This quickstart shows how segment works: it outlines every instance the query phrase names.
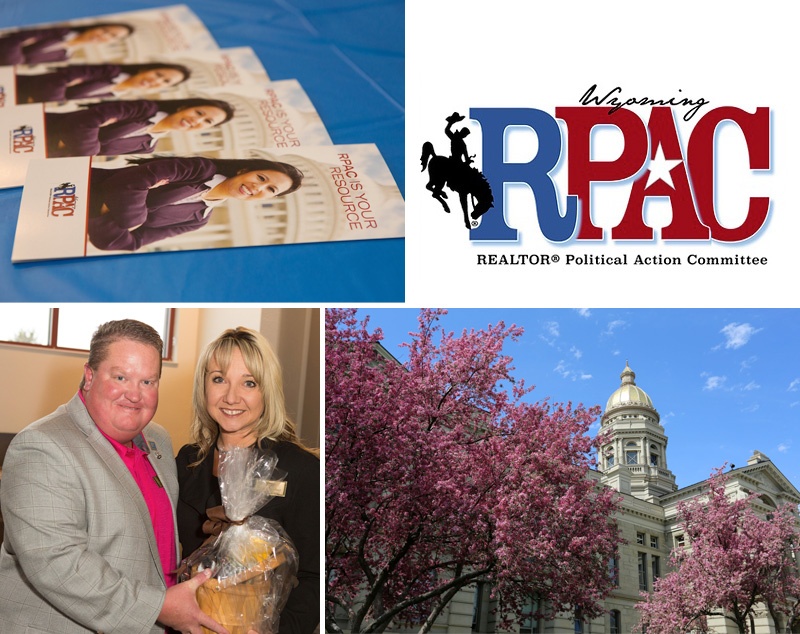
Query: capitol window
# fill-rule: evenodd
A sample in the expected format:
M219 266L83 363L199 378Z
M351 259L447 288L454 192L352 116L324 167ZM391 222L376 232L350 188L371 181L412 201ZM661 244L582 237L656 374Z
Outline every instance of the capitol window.
M658 467L660 462L660 450L657 444L650 444L650 465L654 467Z
M576 607L574 615L574 630L575 634L584 634L584 617L582 609L580 607Z
M645 592L649 590L648 586L647 563L647 553L638 552L638 568L639 586L639 590Z
M639 464L639 455L637 442L630 441L625 444L626 449L625 452L625 463L629 465L634 465Z
M621 634L622 630L621 623L621 614L619 610L610 610L610 618L609 622L610 628L609 630L610 634Z
M616 554L609 558L608 566L608 570L609 578L613 583L615 587L619 587L620 580L619 579L619 562L617 554Z

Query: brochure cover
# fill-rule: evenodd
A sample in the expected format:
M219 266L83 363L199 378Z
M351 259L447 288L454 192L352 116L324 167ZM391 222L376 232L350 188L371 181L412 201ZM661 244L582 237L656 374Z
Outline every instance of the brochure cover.
M141 61L157 55L191 49L214 50L218 48L214 39L196 15L185 4L160 8L134 11L68 21L0 30L0 65L38 64L67 61L95 63L105 61Z
M128 99L169 95L173 98L184 96L192 92L218 86L269 82L268 74L251 48L240 47L213 51L198 51L192 50L151 57L141 62L61 63L9 66L0 66L0 107L18 104L74 101L88 99Z
M258 85L219 87L197 92L184 99L145 99L17 105L0 110L0 134L9 141L0 147L0 187L22 186L30 159L75 156L112 156L161 152L188 154L225 150L236 156L243 148L287 148L305 145L329 145L331 140L318 114L298 82L293 79Z
M23 192L12 254L12 262L137 253L404 237L404 200L375 144L283 148L251 149L230 160L221 152L189 156L129 156L101 162L90 157L33 160Z

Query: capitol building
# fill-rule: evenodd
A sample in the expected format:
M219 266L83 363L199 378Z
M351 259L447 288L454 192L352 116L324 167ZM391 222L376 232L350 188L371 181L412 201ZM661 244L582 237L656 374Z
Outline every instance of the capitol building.
M564 614L551 621L522 621L514 629L521 634L629 633L640 618L635 606L642 591L653 591L653 580L668 572L669 555L673 547L683 544L684 537L678 515L678 503L706 494L709 487L706 480L679 489L668 461L668 439L658 413L648 393L637 385L635 374L627 363L620 376L621 384L609 397L601 421L601 429L607 433L607 442L600 449L597 471L592 471L589 476L621 493L621 502L617 519L622 540L616 561L609 562L616 586L605 602L605 616L591 621L584 620L579 612ZM744 465L726 471L729 495L756 494L755 511L765 516L785 503L800 505L800 493L763 452L754 451ZM496 631L496 621L489 586L479 583L459 593L431 631L465 634ZM790 631L781 622L776 624L765 610L748 625L755 634L782 633ZM719 634L737 631L720 618L709 618L709 626Z

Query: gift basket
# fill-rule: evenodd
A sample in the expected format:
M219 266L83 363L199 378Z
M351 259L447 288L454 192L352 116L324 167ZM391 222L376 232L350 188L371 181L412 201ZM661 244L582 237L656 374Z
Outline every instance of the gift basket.
M181 567L179 580L184 581L208 568L213 570L212 577L197 589L197 599L201 609L233 634L247 634L251 629L263 634L277 634L280 613L295 582L299 557L289 537L276 521L253 515L274 497L275 487L280 485L275 473L277 458L273 452L260 453L254 448L233 448L219 454L219 480L224 513L208 512L212 522L217 520L224 526L218 536L210 539L185 559Z

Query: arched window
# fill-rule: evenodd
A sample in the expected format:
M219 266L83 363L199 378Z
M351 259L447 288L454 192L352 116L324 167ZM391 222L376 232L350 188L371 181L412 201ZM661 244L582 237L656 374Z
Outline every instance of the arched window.
M769 495L761 494L758 499L767 509L765 516L768 521L773 519L775 511L777 507L775 503Z
M634 465L639 464L637 444L632 441L627 443L626 442L625 459L625 463L628 465Z
M649 462L650 466L657 467L661 465L660 456L660 450L657 445L651 443L650 448L650 455Z

